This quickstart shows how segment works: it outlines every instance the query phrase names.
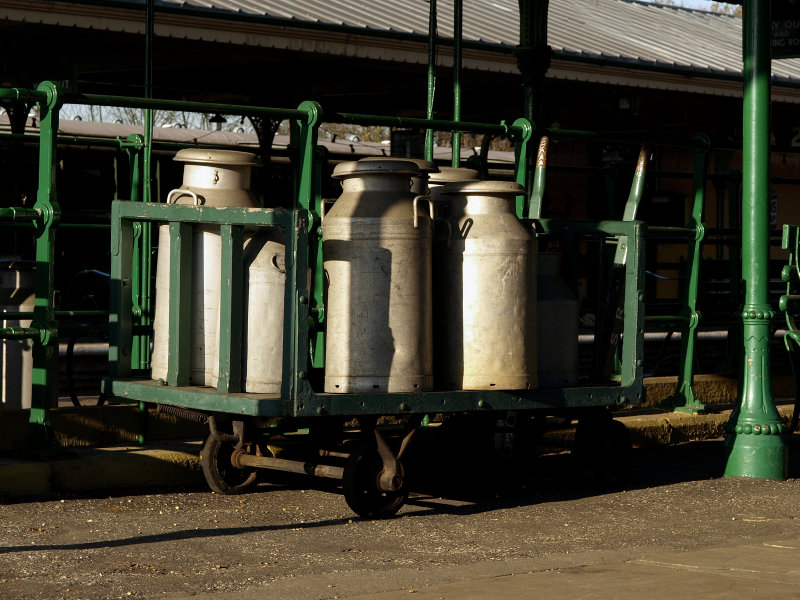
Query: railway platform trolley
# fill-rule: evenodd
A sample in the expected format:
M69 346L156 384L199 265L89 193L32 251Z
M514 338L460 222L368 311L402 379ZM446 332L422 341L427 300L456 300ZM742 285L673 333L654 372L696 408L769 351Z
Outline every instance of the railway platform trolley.
M102 388L108 396L157 404L161 410L208 424L210 432L201 452L201 466L212 491L235 494L253 484L260 470L281 470L341 480L346 501L354 512L365 517L386 517L397 512L409 494L402 460L415 434L430 422L465 417L492 423L510 411L525 417L560 416L578 420L575 450L582 451L590 468L608 473L618 470L631 441L621 423L612 419L608 407L641 403L644 314L644 223L636 220L587 222L529 219L530 194L516 196L515 217L537 236L558 236L565 260L575 262L574 247L587 241L602 248L614 243L625 259L614 263L621 278L614 303L620 326L614 335L622 339L618 379L582 380L575 386L516 390L505 389L338 393L324 393L326 299L322 236L324 205L320 192L320 157L315 144L321 109L313 103L305 103L278 116L291 119L299 140L292 157L295 170L294 208L271 209L118 201L113 202L111 245L110 373ZM285 281L281 391L273 393L242 392L243 336L243 240L257 229L280 230L285 241ZM131 284L136 276L134 254L136 228L146 222L166 223L169 230L169 336L167 376L153 381L150 373L130 366L137 328L133 325L137 307ZM221 258L216 387L189 384L193 232L219 227ZM514 138L517 158L516 182L533 190L536 182L527 180L533 125L521 118L511 126L339 114L339 120L457 131L490 131ZM296 443L281 447L277 439L290 439Z

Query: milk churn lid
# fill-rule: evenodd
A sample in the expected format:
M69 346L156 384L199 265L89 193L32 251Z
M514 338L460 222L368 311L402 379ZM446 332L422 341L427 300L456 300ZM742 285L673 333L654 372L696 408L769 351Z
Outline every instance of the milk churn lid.
M452 182L463 181L473 181L479 179L477 170L466 168L443 166L439 168L439 173L434 173L429 176L429 182L434 183L439 183L443 184Z
M391 160L396 161L400 160L404 162L411 162L417 165L418 169L423 173L434 173L439 172L440 168L433 162L422 159L413 158L385 157L380 157L377 156L373 157L366 157L359 160L359 162L385 161L389 161Z
M518 183L507 181L461 181L446 184L442 190L443 194L491 195L508 194L519 195L525 192L524 187Z
M336 179L342 179L350 177L357 177L362 175L383 173L399 175L419 176L422 173L414 162L397 159L397 160L352 161L347 161L337 164L333 171L332 177Z
M253 153L229 150L205 149L190 148L181 150L176 154L173 160L181 162L201 164L229 165L236 166L259 166L261 163L258 157Z

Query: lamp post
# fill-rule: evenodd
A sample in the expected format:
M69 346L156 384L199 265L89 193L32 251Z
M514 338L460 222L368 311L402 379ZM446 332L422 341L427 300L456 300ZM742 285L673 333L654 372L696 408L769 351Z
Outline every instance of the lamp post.
M742 277L746 288L742 313L744 349L739 402L727 425L726 447L728 454L725 475L757 478L786 479L788 454L783 437L786 427L777 411L772 394L769 355L770 323L773 313L768 298L769 233L768 226L770 147L770 92L771 74L770 41L771 28L769 0L744 0L743 52L744 64L742 241Z

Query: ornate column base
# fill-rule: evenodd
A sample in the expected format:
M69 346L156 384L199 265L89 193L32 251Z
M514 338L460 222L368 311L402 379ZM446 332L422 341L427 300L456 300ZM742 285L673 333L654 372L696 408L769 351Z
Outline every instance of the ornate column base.
M775 423L758 425L736 425L736 429L743 428L741 433L731 432L726 439L727 462L724 475L728 477L744 477L783 480L787 478L788 450L781 434L786 431L786 425L782 423Z
M744 366L741 376L740 405L733 413L726 427L728 434L726 441L727 458L725 476L777 479L786 479L788 467L788 452L783 435L788 429L779 414L773 400L769 364L769 325L773 314L769 306L748 306L742 314L744 335Z

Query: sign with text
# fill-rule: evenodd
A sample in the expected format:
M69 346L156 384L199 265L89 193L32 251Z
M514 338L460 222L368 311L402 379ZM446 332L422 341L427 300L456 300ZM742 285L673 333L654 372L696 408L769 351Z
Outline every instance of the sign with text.
M771 54L773 59L800 57L800 0L771 0L771 20L772 24L771 47Z

